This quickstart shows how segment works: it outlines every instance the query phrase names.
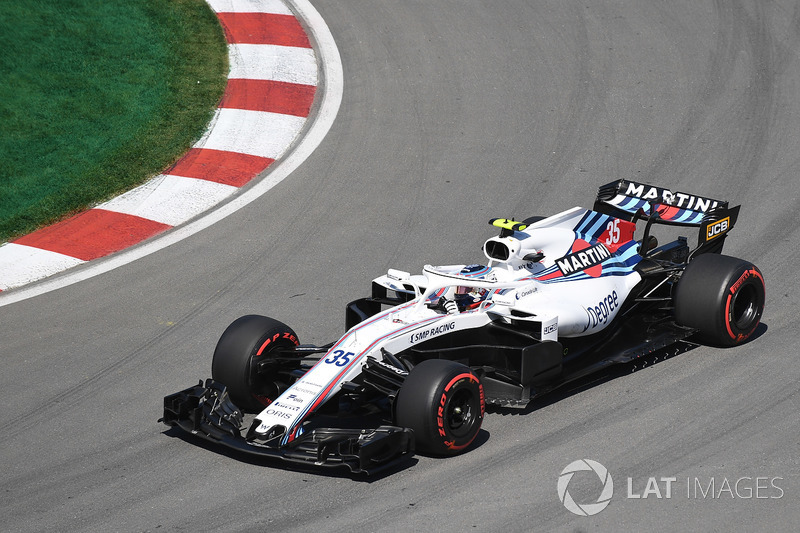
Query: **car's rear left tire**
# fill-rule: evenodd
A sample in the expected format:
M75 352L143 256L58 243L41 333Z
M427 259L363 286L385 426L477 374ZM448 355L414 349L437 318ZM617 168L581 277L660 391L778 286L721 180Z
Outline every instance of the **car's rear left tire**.
M676 321L680 324L698 329L702 340L710 344L722 346L732 346L743 343L752 336L760 322L765 303L765 281L760 271L753 263L733 257L710 253L697 256L689 263L678 282L674 297Z
M470 445L479 433L485 411L484 392L478 376L467 366L453 361L433 359L421 362L410 371L397 396L395 407L395 416L397 425L410 428L414 431L416 449L429 455L445 456L458 454Z
M297 336L291 328L279 321L264 316L248 315L239 318L229 325L219 339L212 359L212 379L225 385L232 400L238 407L246 411L259 412L268 405L290 385L285 377L280 374L277 367L266 371L256 372L261 362L275 357L279 350L293 347L299 344Z

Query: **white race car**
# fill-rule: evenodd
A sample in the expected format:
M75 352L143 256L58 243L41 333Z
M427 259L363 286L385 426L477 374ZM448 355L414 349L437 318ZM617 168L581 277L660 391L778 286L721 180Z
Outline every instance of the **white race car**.
M345 335L326 346L302 345L290 327L268 317L249 315L236 320L224 331L213 354L212 379L164 398L164 421L210 441L248 453L314 466L348 467L352 472L372 473L418 451L443 457L467 450L479 433L486 406L523 407L535 397L606 366L629 361L692 336L711 345L730 346L744 342L757 331L765 301L764 277L753 263L720 254L724 242L735 223L740 209L720 201L620 179L600 188L593 210L577 207L546 218L490 220L501 232L484 243L485 265L424 266L420 275L394 270L372 281L372 295L347 305ZM650 232L655 223L700 228L696 247L682 236L661 246Z

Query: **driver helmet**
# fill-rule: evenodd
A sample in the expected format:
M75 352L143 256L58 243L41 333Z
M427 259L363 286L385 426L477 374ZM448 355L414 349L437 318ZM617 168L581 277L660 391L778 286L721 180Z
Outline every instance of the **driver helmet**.
M457 286L455 293L457 302L463 306L468 306L481 301L487 296L488 292L486 288L473 287L469 286ZM462 276L475 279L494 281L496 278L491 267L478 264L475 264L466 266L459 272Z

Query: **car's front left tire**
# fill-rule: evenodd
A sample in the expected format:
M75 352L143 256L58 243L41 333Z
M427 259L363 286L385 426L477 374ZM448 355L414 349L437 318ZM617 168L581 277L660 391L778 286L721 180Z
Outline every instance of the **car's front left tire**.
M299 344L297 336L291 328L279 321L259 315L248 315L239 318L229 325L219 339L212 359L212 379L225 385L232 400L241 409L252 412L258 412L268 405L290 385L277 364L271 366L262 364L272 362L281 350L290 349Z

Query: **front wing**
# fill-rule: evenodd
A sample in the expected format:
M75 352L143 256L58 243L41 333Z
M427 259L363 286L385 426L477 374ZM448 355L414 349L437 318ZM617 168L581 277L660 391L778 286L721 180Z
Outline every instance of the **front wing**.
M248 434L242 435L244 419L243 413L231 401L224 385L209 379L204 383L164 397L164 416L160 421L171 427L176 426L215 444L255 456L275 458L292 463L313 467L348 468L353 473L372 474L389 467L414 454L413 430L392 426L383 426L367 429L331 428L316 428L303 434L285 446L270 445L257 442Z

